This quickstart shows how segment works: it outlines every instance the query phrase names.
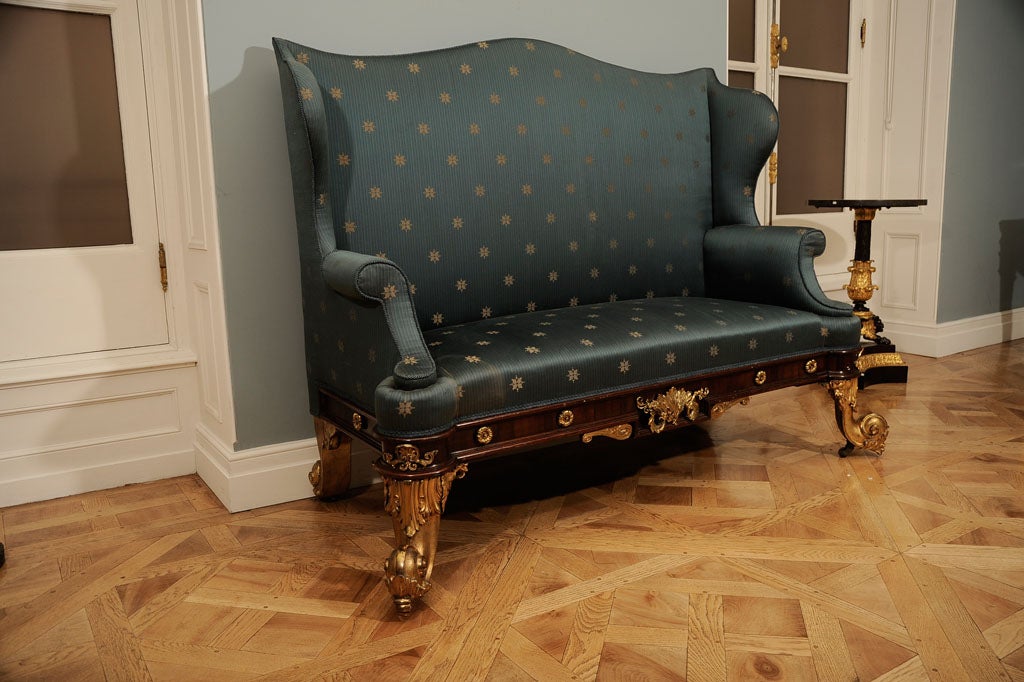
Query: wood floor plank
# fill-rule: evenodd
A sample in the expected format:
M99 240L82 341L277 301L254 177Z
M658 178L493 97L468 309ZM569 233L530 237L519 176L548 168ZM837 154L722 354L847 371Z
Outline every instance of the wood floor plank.
M127 682L152 680L135 633L124 610L121 601L113 589L100 595L86 606L86 610L101 663L107 680L123 680Z
M497 589L493 590L483 606L447 676L451 680L481 679L490 668L500 649L501 642L512 623L517 605L521 602L525 588L541 555L541 547L523 537L514 547L511 556L496 580Z
M498 538L490 543L489 549L475 566L471 576L459 594L453 609L446 619L439 637L429 646L410 676L412 680L446 679L454 667L460 653L482 613L482 609L487 601L490 589L496 584L506 565L515 553L519 543L510 539Z
M989 678L1008 680L1008 676L1001 668L998 653L994 651L957 597L942 571L934 566L905 556L904 562L916 581L949 641L955 643L956 652L971 679Z
M810 602L802 602L801 607L812 658L819 680L857 680L857 674L854 664L847 649L839 619Z
M358 606L354 603L271 594L263 594L203 587L195 590L184 600L185 602L248 609L260 609L286 613L342 618L349 618Z
M904 559L897 557L880 564L879 569L903 621L914 640L921 643L911 647L917 650L932 680L964 680L972 679L957 655L955 646L949 640L928 604L928 600L915 580Z
M724 630L722 598L718 595L700 594L691 596L689 608L686 679L695 682L723 682L727 676L725 634Z

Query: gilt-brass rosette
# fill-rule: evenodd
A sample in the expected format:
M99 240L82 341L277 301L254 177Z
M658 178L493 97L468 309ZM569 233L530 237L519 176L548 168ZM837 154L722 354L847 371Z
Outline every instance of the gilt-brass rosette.
M489 444L493 438L493 432L491 428L486 426L483 426L478 429L476 433L476 438L477 442L483 445Z
M759 385L763 385L767 379L767 373L763 370L761 370L756 373L754 380L755 384Z
M699 407L699 401L709 395L709 389L705 387L692 392L682 390L672 387L666 393L659 395L653 399L637 398L637 404L638 408L649 415L648 426L653 433L661 433L668 424L677 425L680 416L684 416L689 421L696 421L700 414Z
M567 427L571 425L574 420L574 415L573 411L568 409L563 411L559 414L558 419L559 425L563 427Z

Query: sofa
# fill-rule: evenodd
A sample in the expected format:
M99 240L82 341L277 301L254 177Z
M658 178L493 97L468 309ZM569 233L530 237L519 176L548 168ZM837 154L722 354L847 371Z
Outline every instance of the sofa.
M394 521L396 547L385 562L385 579L399 612L408 612L429 585L448 490L472 462L572 438L626 440L664 433L713 417L756 394L816 382L827 387L844 440L840 456L861 448L881 455L889 428L882 416L855 414L861 323L849 305L823 295L812 262L826 247L818 229L760 225L752 199L758 176L776 141L779 118L770 100L760 93L723 86L709 68L674 74L647 73L615 66L540 40L503 39L414 54L371 56L334 54L275 37L298 233L309 397L320 456L309 476L317 496L334 497L347 489L352 440L360 438L381 454L374 464L384 481L384 508Z

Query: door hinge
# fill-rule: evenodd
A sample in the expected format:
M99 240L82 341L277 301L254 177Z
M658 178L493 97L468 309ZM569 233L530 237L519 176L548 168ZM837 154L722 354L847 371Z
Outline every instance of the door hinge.
M769 43L771 68L774 70L779 68L780 55L788 51L788 38L784 36L780 36L780 25L776 23L772 23L770 29L770 36Z
M166 253L164 243L159 242L158 257L160 276L160 280L163 292L167 292L168 288L167 266Z
M774 185L777 183L778 175L778 155L777 151L773 151L769 157L768 166L768 179L770 185Z
M867 23L866 18L864 18L861 25L860 30L860 41L862 49L866 46Z

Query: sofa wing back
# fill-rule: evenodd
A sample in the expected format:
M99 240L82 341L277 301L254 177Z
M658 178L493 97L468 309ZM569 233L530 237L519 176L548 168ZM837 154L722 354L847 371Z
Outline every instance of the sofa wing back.
M708 90L715 77L706 69L671 75L643 73L610 65L542 41L508 39L417 54L373 57L337 55L275 38L280 67L292 74L293 106L309 139L308 181L296 191L314 191L317 204L309 210L308 243L386 257L403 269L412 287L419 321L424 329L506 314L619 299L703 293L702 238L713 222L712 143Z

